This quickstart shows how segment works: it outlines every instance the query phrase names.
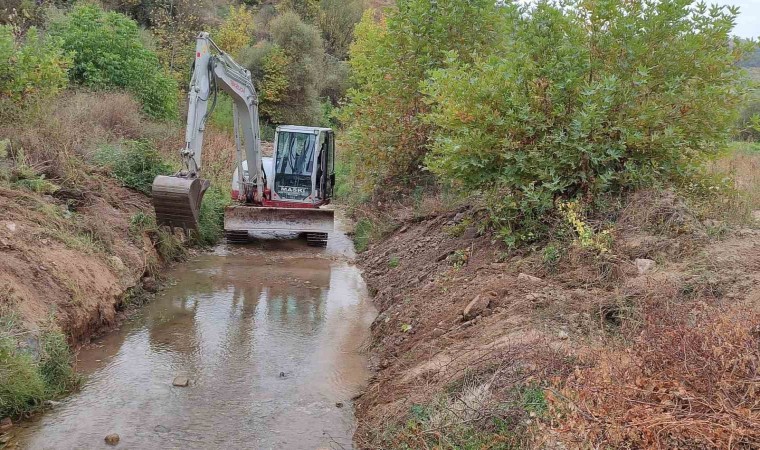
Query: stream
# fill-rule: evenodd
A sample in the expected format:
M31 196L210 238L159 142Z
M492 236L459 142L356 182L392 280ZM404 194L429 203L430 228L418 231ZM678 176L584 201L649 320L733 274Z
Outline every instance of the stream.
M246 246L219 245L212 253L201 254L165 273L170 283L153 300L115 331L100 338L79 352L76 369L86 377L81 389L35 419L18 427L12 445L25 449L139 448L144 449L230 448L285 449L351 448L355 422L351 398L361 390L371 374L366 356L370 325L376 314L359 271L352 263L352 242L336 230L325 249L310 248L301 240L266 240ZM105 444L104 437L113 433L119 434L120 442L115 448ZM190 379L187 387L172 386L177 376Z

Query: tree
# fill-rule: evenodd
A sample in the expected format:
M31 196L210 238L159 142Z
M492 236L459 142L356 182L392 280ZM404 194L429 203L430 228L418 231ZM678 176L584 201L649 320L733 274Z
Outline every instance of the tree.
M280 101L275 103L277 111L276 117L285 122L307 125L317 125L322 123L319 95L321 83L321 75L324 62L324 52L323 43L318 30L312 25L305 23L293 12L286 12L273 19L270 25L273 43L282 50L285 57L279 60L285 63L284 72L287 76L287 87L283 92Z
M9 25L0 25L0 119L7 119L12 117L23 109L41 100L49 98L55 95L67 85L68 78L67 71L72 62L71 57L64 52L57 40L42 38L35 28L30 28L23 38L16 39L13 28Z
M361 19L364 9L364 5L362 0L321 0L319 3L318 22L325 44L325 49L327 53L340 60L346 59L348 53L349 47L353 39L353 31L355 26Z
M377 185L400 185L419 174L419 168L427 151L433 127L424 118L430 107L422 91L431 71L443 66L448 59L448 51L455 51L463 61L469 61L480 52L488 52L499 39L505 22L512 19L514 7L497 8L492 0L400 0L396 9L389 10L388 16L375 22L375 11L366 11L355 31L355 41L350 50L350 62L354 87L348 91L348 103L341 113L342 122L347 125L347 135L350 147L354 150L355 166L361 168L357 180L365 190L370 191Z
M200 0L170 0L153 3L150 10L151 32L155 41L157 57L163 66L175 81L184 88L188 84L191 70L191 66L194 60L195 40L199 31L203 28L199 12L202 4Z
M254 29L254 17L252 12L245 5L241 5L237 8L234 6L230 6L228 15L213 37L214 41L219 45L221 49L230 54L237 57L242 49L250 45L253 37Z
M425 121L435 127L432 150L425 159L428 168L441 178L457 182L468 191L481 190L491 193L491 220L510 244L539 237L545 219L559 201L577 199L588 202L603 193L623 191L689 177L727 144L744 93L742 71L737 64L748 45L731 38L736 8L708 7L690 0L652 2L623 0L596 1L572 0L557 4L542 1L532 9L526 8L501 32L503 38L491 53L466 61L456 52L449 52L446 66L432 72L424 93L432 108Z
M145 113L158 118L171 118L177 115L177 86L175 81L165 74L155 54L144 47L141 41L137 24L132 20L119 13L103 11L100 7L89 4L79 4L72 9L70 13L61 19L50 24L49 34L60 41L63 50L74 55L73 64L68 74L71 81L87 86L98 88L118 87L125 88L133 93L141 101Z

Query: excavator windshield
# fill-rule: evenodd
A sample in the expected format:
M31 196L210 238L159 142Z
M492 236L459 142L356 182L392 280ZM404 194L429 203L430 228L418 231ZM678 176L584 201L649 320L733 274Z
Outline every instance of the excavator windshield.
M304 200L310 195L312 187L312 176L314 165L316 135L312 133L286 132L280 132L277 137L277 142L275 166L274 190L280 198L291 200Z

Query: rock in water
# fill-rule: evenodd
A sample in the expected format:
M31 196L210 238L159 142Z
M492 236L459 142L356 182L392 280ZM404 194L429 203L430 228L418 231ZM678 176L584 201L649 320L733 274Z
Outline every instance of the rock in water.
M172 381L173 386L182 387L187 387L189 384L189 380L187 377L183 376L178 376L174 378L173 383Z
M119 443L120 439L119 435L114 433L115 434L110 434L106 436L104 440L105 440L106 444L113 446L117 445Z
M656 264L654 260L640 258L635 260L635 264L637 268L640 275L644 274L651 270Z

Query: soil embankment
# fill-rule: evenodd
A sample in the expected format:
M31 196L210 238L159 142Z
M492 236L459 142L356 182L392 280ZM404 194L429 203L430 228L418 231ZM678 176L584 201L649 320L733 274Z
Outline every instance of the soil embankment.
M601 255L573 246L508 254L492 235L477 233L477 217L465 209L400 223L396 231L361 255L361 267L380 314L373 324L373 352L378 373L356 406L360 425L355 440L363 447L478 444L484 448L507 442L531 446L561 441L573 448L595 442L611 445L709 447L729 439L744 445L759 442L757 408L746 399L757 399L756 362L760 361L756 335L760 316L760 232L753 226L733 227L716 220L701 220L674 195L647 193L632 198L616 219L611 250Z
M89 185L79 191L61 190L52 195L42 195L21 190L0 188L0 208L4 212L0 220L0 289L3 314L14 314L24 329L33 331L49 326L51 321L63 331L75 345L87 340L92 333L115 323L126 290L137 285L150 265L160 262L153 243L148 236L130 231L131 220L136 214L150 211L150 201L143 195L122 187L112 180L95 178Z

